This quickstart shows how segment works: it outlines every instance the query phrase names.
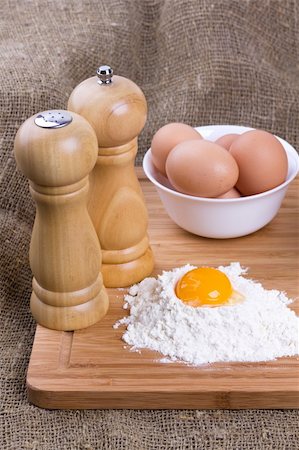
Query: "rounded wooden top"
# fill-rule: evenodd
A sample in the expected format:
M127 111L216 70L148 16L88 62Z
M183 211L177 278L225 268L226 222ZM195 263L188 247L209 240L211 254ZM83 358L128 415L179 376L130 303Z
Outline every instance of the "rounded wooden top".
M111 83L107 84L104 83L100 84L97 76L87 79L77 86L72 93L69 99L68 106L68 110L76 112L86 118L92 125L97 135L99 147L113 147L122 145L127 143L139 135L145 124L147 115L147 105L145 97L142 91L135 83L130 80L120 76L113 76Z
M28 178L38 185L54 187L65 186L78 182L90 173L97 160L98 148L96 136L94 131L88 122L82 117L75 113L66 112L65 118L69 113L72 117L70 122L69 119L66 124L53 126L46 120L44 122L43 115L46 119L49 117L44 113L40 113L31 117L24 122L19 129L16 135L14 147L14 152L18 167L24 174ZM52 110L56 114L57 110Z

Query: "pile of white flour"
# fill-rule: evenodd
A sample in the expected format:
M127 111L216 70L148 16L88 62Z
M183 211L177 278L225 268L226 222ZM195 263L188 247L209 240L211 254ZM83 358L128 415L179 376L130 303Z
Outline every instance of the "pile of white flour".
M130 308L130 315L118 321L114 327L126 324L127 328L122 339L131 346L134 351L143 348L155 350L167 357L161 360L165 362L181 360L194 365L224 361L263 361L270 360L283 356L291 356L298 353L298 318L286 305L292 302L283 293L276 290L265 290L261 284L241 276L247 271L242 269L239 263L233 263L225 267L218 267L230 278L233 288L245 296L245 301L234 305L210 308L188 306L176 297L174 290L175 285L182 275L195 267L190 265L164 272L157 278L146 278L140 283L131 287L125 298L125 309Z

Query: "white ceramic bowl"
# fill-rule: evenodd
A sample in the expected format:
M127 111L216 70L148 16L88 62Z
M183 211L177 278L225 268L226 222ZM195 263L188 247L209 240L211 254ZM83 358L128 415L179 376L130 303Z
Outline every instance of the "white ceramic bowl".
M146 153L143 160L143 166L145 174L155 186L163 204L168 214L175 223L185 230L200 236L212 238L232 238L247 235L260 229L270 222L278 212L290 182L296 177L299 167L299 158L295 149L284 140L278 137L286 152L288 159L288 175L284 183L273 189L260 194L234 199L216 199L190 196L175 191L165 177L158 172L153 164L150 149ZM228 125L210 125L196 128L204 138L214 141L225 134L232 133L240 134L253 128Z

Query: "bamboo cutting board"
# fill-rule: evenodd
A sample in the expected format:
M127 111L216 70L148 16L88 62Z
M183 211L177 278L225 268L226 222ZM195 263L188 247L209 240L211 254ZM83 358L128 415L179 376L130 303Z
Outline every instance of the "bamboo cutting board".
M197 368L177 363L164 364L159 362L161 355L155 352L143 350L139 353L131 352L121 339L123 328L113 329L112 324L127 313L122 308L124 291L109 289L110 309L103 321L91 327L76 332L64 332L49 330L38 325L27 375L27 385L29 401L41 407L65 409L100 408L176 409L185 408L299 408L299 370L298 358L285 358L265 363L226 363L207 365ZM138 173L145 196L150 218L150 238L156 261L154 275L189 262L195 265L224 265L237 260L244 266L249 267L249 277L260 281L267 288L273 288L286 291L289 297L298 298L298 229L298 179L291 185L278 215L268 226L252 235L236 239L222 240L207 239L192 235L177 227L166 214L153 186L144 176L139 168ZM290 306L299 314L299 300Z

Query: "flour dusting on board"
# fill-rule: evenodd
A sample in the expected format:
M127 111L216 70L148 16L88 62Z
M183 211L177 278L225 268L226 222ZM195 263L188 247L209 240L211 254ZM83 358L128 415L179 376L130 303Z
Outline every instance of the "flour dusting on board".
M286 306L291 302L284 293L276 290L267 290L259 283L244 277L246 271L237 263L232 263L228 266L218 268L228 276L234 289L243 294L246 298L242 303L211 308L207 307L193 307L185 304L174 294L174 288L178 280L187 272L196 267L188 265L168 271L164 271L158 278L147 278L138 284L131 287L125 298L125 309L130 308L130 315L119 320L113 327L117 328L122 325L126 325L126 330L123 335L123 340L131 346L133 350L146 348L160 352L164 356L162 362L181 360L193 365L225 361L265 361L284 356L292 356L298 354L298 317Z

